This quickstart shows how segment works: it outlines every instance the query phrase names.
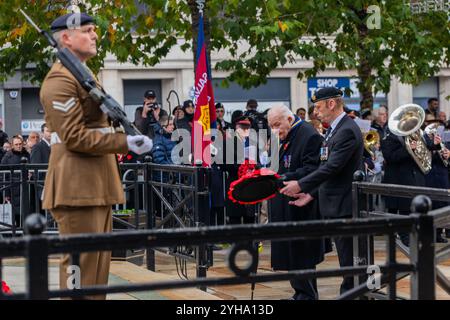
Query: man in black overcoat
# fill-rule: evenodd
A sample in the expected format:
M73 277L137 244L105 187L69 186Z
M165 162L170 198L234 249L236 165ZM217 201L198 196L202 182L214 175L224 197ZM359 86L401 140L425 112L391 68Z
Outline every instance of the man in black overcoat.
M268 121L272 132L276 132L280 140L278 173L290 180L297 180L306 176L317 169L319 165L319 153L323 139L313 126L294 115L287 106L275 106L268 112ZM323 262L324 250L322 238L311 240L300 240L276 242L272 242L271 251L271 262L274 270L287 270L314 269L318 263ZM315 220L320 219L316 200L303 207L289 205L290 198L282 194L278 195L270 201L269 214L271 222L302 221ZM316 279L309 280L291 280L291 285L295 291L293 299L300 300L318 300L317 283Z
M326 219L347 218L352 218L352 185L354 172L361 169L362 165L363 147L362 133L358 126L344 111L343 92L336 88L320 88L311 99L315 106L319 119L330 124L321 147L320 156L321 163L319 168L308 175L297 180L285 182L285 187L279 191L286 195L298 198L290 203L297 206L304 206L314 199L319 199L321 217ZM336 245L340 266L354 266L352 237L335 237L334 241ZM341 293L353 288L353 277L347 275L342 283L340 289Z

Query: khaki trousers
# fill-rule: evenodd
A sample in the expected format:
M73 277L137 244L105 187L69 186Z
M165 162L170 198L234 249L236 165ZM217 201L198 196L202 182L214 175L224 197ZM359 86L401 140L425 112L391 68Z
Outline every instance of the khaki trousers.
M98 206L96 207L68 207L52 209L51 213L58 225L60 235L69 235L83 233L103 233L112 232L112 206ZM111 256L111 251L80 253L80 280L81 287L96 285L106 285L108 280ZM67 289L67 279L74 274L68 268L71 262L70 255L66 253L63 257L60 264L60 289ZM86 299L105 300L106 295L97 295L93 296L83 297Z

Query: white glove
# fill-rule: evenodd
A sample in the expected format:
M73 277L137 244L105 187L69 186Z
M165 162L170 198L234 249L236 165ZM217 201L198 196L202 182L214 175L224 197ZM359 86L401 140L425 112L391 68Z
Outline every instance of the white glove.
M140 135L132 136L128 135L127 138L128 149L133 152L139 155L148 152L152 150L153 144L152 140L147 137L148 136Z
M218 153L218 149L212 144L210 144L210 152L212 156L216 156Z

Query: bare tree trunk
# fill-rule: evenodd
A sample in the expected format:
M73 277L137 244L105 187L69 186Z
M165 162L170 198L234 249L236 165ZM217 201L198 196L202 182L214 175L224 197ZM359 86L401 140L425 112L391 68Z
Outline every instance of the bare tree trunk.
M364 21L367 17L367 13L366 9L360 10L355 10L354 10L360 18L362 22L358 25L359 45L358 55L359 57L360 63L357 69L358 75L360 81L358 85L361 101L361 109L373 109L373 103L374 99L373 94L373 83L372 68L368 58L366 49L363 43L368 34L368 30L367 26Z
M193 58L195 69L197 65L197 45L198 31L200 15L197 5L196 0L187 0L191 11L192 19L193 48ZM208 0L205 0L205 5L203 9L204 27L204 31L205 43L207 48L208 66L211 71L211 67L210 44L210 39L211 33L209 20L208 16L207 7Z
M360 61L361 59L360 65L358 68L358 75L360 79L360 83L358 87L360 95L361 101L361 109L368 109L373 110L373 101L374 101L372 85L370 79L372 70L368 61L365 56L361 56Z

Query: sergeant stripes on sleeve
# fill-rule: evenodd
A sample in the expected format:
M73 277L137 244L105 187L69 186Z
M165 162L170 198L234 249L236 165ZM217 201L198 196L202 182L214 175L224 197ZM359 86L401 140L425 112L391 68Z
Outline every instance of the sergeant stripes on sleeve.
M67 112L76 104L75 100L76 101L74 97L71 97L67 102L63 103L62 102L54 101L52 102L54 110L55 109L63 112Z

